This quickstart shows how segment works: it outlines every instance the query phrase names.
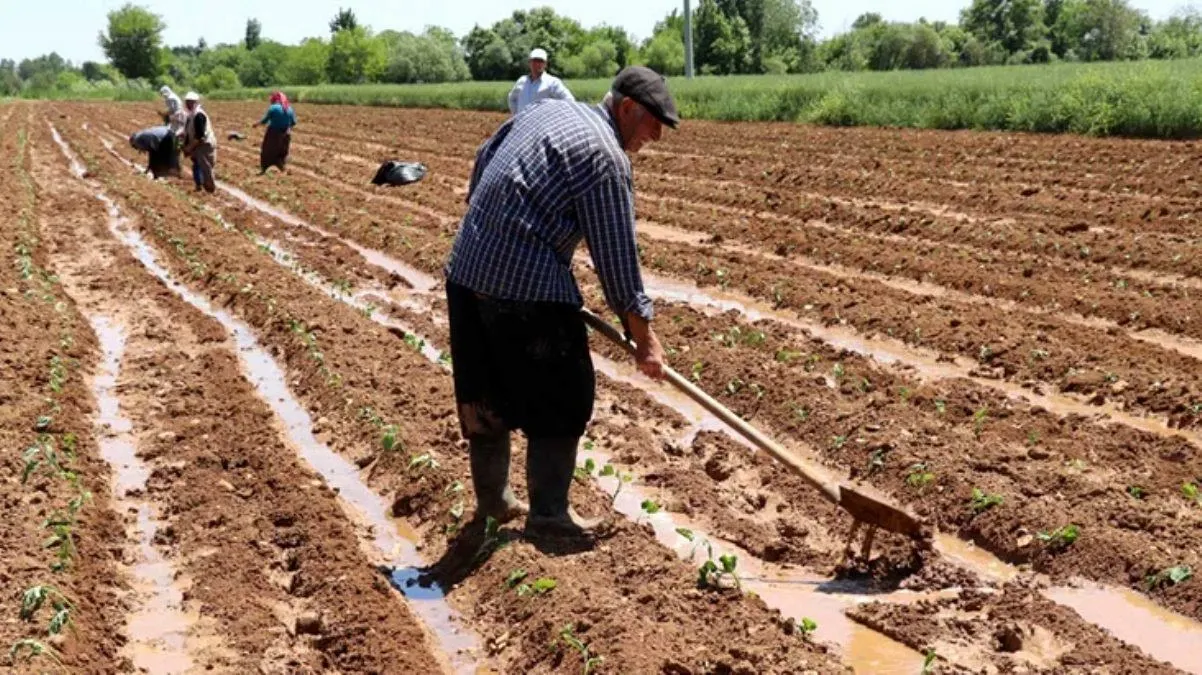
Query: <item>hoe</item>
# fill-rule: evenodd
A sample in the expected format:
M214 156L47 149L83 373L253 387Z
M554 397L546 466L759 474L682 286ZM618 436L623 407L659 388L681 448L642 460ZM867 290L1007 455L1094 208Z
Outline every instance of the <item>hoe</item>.
M849 513L854 519L846 551L847 559L855 557L854 545L861 526L867 526L858 556L864 562L868 562L874 537L878 528L916 539L920 548L929 548L932 543L932 531L915 516L902 508L891 504L860 489L824 481L816 469L742 419L673 370L665 366L664 371L669 382L755 445L768 453L821 492L826 499ZM583 318L588 325L633 355L636 348L620 332L587 309L581 309Z

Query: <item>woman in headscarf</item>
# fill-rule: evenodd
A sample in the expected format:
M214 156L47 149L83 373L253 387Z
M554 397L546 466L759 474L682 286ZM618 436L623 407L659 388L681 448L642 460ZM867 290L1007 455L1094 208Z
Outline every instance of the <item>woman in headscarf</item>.
M170 87L165 85L160 88L160 93L166 104L167 112L164 116L164 121L170 129L171 133L174 137L179 137L186 125L188 115L180 99L173 91Z
M296 124L295 113L284 93L276 90L270 97L270 104L263 118L253 126L266 124L267 128L261 146L261 175L265 173L269 167L276 166L281 172L286 171L285 165L290 150L291 130Z

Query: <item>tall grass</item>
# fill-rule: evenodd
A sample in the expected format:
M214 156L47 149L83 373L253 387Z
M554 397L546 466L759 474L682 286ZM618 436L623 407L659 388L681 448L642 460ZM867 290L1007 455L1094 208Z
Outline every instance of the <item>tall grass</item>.
M995 67L930 71L902 71L875 73L825 73L812 75L670 78L670 85L684 118L736 121L791 121L830 125L860 125L956 129L983 129L1161 138L1188 138L1202 135L1202 59L1176 61ZM469 82L425 85L331 85L286 87L289 97L298 102L383 106L505 110L509 82ZM610 80L568 81L569 86L579 100L600 100ZM209 98L267 100L269 89L241 89L212 92Z

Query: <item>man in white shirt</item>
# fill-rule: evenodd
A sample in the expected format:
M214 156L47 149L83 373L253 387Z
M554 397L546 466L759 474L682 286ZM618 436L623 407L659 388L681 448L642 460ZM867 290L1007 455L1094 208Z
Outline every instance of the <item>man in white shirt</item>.
M509 93L508 102L511 114L515 115L532 103L545 99L557 99L575 101L574 97L560 79L546 72L547 54L545 50L536 47L531 53L529 59L530 74L519 78Z

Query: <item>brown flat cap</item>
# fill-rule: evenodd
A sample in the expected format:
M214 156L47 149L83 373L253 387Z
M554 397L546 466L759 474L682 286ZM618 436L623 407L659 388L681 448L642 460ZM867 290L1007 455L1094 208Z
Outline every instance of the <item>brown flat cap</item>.
M668 90L665 78L653 70L643 66L631 66L622 70L616 77L612 86L612 90L639 103L664 124L674 129L678 126L680 120L674 100Z

